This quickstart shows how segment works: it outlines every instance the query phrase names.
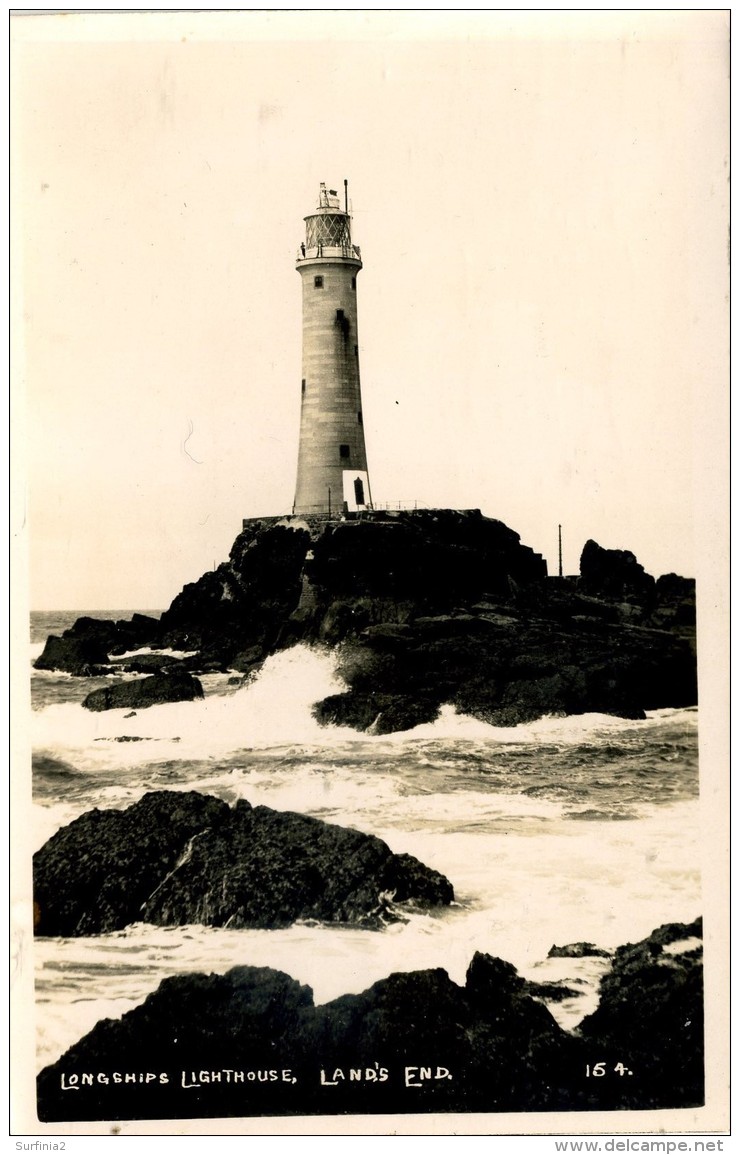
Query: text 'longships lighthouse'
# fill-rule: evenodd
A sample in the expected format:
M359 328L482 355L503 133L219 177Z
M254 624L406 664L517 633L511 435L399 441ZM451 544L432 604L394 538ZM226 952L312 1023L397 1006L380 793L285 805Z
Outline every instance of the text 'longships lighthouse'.
M338 516L344 511L366 510L371 504L364 435L359 366L357 315L357 275L362 267L359 248L352 244L346 180L344 184L344 210L335 190L328 190L322 182L316 211L305 218L306 233L295 264L301 276L303 294L301 412L297 481L293 514L328 514Z

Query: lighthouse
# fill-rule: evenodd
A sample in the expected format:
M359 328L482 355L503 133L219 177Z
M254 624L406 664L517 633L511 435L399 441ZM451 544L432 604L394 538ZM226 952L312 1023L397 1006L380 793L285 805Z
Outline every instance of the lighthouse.
M294 514L340 516L344 513L372 508L365 446L358 348L357 304L357 276L362 267L359 247L352 243L346 179L342 209L337 191L321 183L316 211L305 217L305 238L299 249L296 266L302 281L302 368L300 434Z

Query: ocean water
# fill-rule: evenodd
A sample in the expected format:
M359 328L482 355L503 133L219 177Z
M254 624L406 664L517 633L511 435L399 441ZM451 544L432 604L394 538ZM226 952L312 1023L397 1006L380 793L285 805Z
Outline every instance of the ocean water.
M106 679L80 679L32 670L33 849L40 847L57 829L91 808L123 808L153 789L192 790L303 813L380 836L395 852L409 852L453 881L456 902L448 909L415 915L380 932L303 924L275 931L222 930L201 927L161 928L138 924L118 933L81 939L35 940L38 1068L54 1061L101 1018L118 1016L139 1003L169 974L192 971L221 972L240 964L275 966L313 988L316 1003L363 989L392 972L442 966L460 984L476 949L507 959L526 977L541 981L565 980L578 996L548 1006L561 1024L571 1030L595 1005L604 959L546 959L550 945L586 940L608 948L639 939L663 922L693 920L700 912L697 710L658 710L641 723L597 715L546 719L509 729L495 728L445 708L437 722L401 734L374 736L318 725L311 716L311 703L343 688L330 653L301 646L271 657L254 680L230 685L228 674L203 677L204 701L156 706L126 718L127 710L91 713L81 706L83 696ZM31 658L38 656L48 633L62 631L80 613L32 615ZM95 616L130 617L130 610Z

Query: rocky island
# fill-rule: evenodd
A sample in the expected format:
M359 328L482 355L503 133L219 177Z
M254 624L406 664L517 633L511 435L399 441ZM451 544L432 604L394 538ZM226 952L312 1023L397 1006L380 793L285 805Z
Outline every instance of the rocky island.
M697 704L694 581L672 574L652 578L629 551L607 550L590 540L583 548L578 577L547 577L546 564L505 525L476 511L412 510L358 515L339 520L297 517L252 519L237 537L228 560L182 589L159 620L141 615L119 622L81 618L60 637L50 637L35 667L62 670L81 677L133 672L149 676L108 686L85 699L88 709L143 708L155 702L197 697L202 691L196 675L220 670L253 675L268 655L302 642L334 649L346 691L315 703L318 721L382 733L403 730L434 719L444 703L493 725L510 726L546 715L597 712L640 719L646 710ZM125 655L141 648L187 652L180 661L167 654Z

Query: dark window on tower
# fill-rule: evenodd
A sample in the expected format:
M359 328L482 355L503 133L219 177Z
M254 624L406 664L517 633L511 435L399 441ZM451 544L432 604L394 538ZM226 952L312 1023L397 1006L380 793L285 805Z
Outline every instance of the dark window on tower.
M323 288L324 279L322 275L318 275L314 277L314 288Z
M339 449L340 454L340 458L349 458L350 452L350 446L347 444L340 444Z
M355 356L358 356L358 347L356 344L354 347L354 352Z
M358 422L361 426L363 423L363 419L362 412L358 410L357 417Z
M351 286L352 290L356 290L356 277L352 276Z
M336 309L336 321L340 322L344 321L345 317L343 309Z
M301 386L302 394L305 394L306 388L306 380L302 378Z

